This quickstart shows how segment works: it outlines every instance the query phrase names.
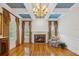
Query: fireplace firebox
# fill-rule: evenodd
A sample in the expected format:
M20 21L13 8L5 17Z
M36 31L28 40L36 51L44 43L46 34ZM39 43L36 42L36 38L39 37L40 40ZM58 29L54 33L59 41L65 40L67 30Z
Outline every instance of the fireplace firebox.
M45 43L46 38L46 34L35 34L34 37L34 43Z

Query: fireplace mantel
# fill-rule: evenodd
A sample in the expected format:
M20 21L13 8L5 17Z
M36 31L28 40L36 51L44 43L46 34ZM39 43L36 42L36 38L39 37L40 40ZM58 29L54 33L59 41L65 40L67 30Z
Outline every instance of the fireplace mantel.
M34 36L35 35L45 35L45 43L49 42L48 41L48 32L46 31L33 31L32 34L32 43L35 43Z
M36 33L43 34L41 33L45 34L43 33L49 33L46 31L34 31L31 33Z

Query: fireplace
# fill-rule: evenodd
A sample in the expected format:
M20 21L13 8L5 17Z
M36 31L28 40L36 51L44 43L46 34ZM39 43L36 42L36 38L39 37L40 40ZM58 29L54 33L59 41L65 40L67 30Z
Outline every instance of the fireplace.
M34 34L34 42L37 43L45 43L46 38L46 34Z

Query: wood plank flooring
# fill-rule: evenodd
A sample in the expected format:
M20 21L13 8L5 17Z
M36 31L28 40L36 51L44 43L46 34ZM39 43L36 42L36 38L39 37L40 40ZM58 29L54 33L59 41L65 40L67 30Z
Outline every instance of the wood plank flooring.
M25 45L20 45L20 46L13 49L9 51L9 55L12 56L75 56L77 55L73 53L67 49L56 48L52 47L47 44L23 44Z

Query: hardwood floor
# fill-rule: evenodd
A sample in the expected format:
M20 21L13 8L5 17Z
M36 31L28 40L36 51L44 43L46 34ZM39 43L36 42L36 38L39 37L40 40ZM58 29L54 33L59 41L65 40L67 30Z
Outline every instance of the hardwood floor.
M48 44L23 44L25 45L20 45L20 46L13 49L9 51L9 55L12 56L75 56L77 55L73 53L67 49L56 48L48 46Z

